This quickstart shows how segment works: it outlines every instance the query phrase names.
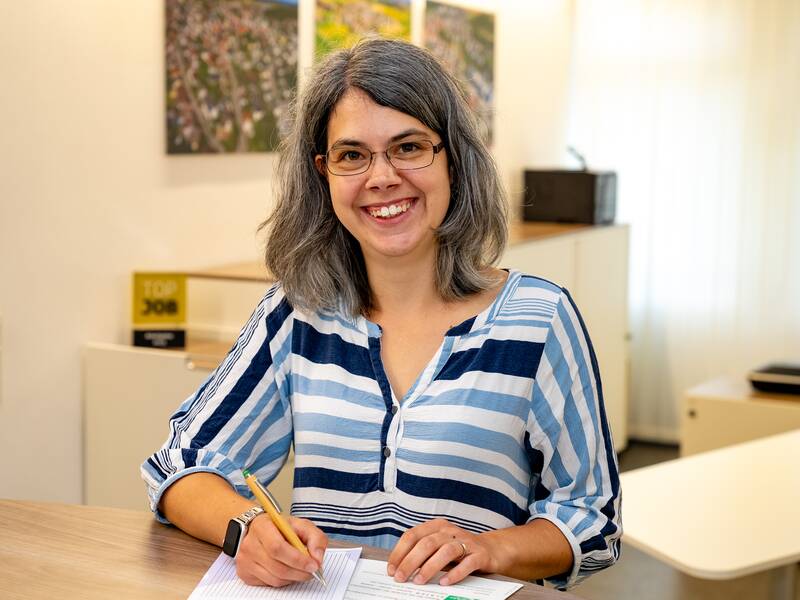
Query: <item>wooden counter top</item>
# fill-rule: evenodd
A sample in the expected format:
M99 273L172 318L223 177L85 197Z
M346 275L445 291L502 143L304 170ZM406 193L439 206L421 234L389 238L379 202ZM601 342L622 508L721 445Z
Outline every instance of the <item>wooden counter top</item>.
M185 600L220 553L219 548L193 538L175 528L157 523L149 512L101 507L0 500L0 529L3 533L3 543L0 547L0 597L6 599L78 599ZM575 596L525 582L523 588L511 596L511 600L579 600ZM364 546L362 557L386 560L388 551Z
M514 222L509 225L509 246L570 234L606 226L602 225L538 222ZM263 282L272 280L263 262L237 262L199 270L185 272L188 277L193 278Z
M509 245L512 246L518 244L564 235L585 231L595 228L607 227L603 225L596 225L565 223L537 222L512 222L509 226Z
M272 281L272 277L268 272L263 262L237 262L199 270L185 272L186 276L192 278L263 282Z

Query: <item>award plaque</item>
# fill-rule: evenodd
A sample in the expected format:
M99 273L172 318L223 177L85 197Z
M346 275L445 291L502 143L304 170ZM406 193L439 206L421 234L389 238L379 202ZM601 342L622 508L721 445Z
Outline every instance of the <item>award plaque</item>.
M185 326L186 318L186 275L174 273L136 272L133 276L133 301L132 305L133 345L157 348L185 348L186 334Z

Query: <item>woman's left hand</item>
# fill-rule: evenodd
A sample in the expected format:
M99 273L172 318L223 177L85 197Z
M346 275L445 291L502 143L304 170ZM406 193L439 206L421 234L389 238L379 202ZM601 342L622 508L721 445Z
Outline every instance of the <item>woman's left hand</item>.
M413 575L413 582L417 584L427 583L448 564L453 562L458 563L438 581L443 585L455 584L474 571L497 572L496 561L487 538L469 532L443 519L435 519L409 529L403 534L390 555L388 561L387 573L398 582L405 582Z

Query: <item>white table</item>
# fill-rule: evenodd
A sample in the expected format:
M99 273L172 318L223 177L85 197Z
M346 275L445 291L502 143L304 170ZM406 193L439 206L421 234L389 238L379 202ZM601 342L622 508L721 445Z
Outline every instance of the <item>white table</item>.
M730 579L773 569L773 598L800 599L800 584L797 573L800 556L800 428L793 431L731 446L627 472L621 475L622 495L623 541L691 576L706 579Z

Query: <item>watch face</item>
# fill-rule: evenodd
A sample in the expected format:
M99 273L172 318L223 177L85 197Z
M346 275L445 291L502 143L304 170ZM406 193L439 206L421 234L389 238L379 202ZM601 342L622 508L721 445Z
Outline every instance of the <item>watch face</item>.
M240 522L235 519L229 521L223 545L223 552L232 557L236 556L241 538L243 533L244 527Z

